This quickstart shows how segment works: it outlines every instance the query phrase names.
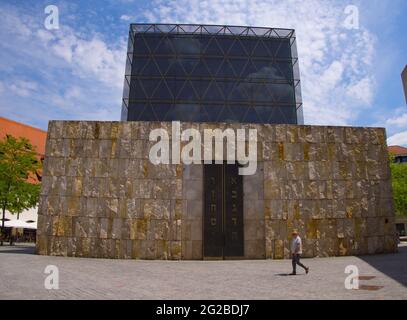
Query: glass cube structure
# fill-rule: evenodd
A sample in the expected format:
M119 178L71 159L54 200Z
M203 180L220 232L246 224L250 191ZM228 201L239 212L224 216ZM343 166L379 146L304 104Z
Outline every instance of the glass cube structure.
M302 124L303 120L299 70L294 29L285 29L233 26L165 24L130 24L121 118L125 121L180 121L205 122L271 123Z

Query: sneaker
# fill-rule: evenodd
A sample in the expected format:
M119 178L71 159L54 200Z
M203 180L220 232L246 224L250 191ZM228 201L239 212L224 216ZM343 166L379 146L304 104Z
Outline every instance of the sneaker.
M306 274L310 273L309 272L309 269L311 268L307 267L306 270Z
M297 275L295 274L297 273L293 272L289 274L290 276Z

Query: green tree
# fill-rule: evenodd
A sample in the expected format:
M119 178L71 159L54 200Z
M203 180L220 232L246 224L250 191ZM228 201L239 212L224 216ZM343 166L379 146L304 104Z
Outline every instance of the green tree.
M390 155L390 164L392 181L393 195L394 203L397 216L407 216L407 165L403 164L398 164L394 163L394 156Z
M22 212L23 210L35 207L38 202L40 187L39 183L28 182L30 177L35 177L42 164L37 158L35 147L31 145L27 139L23 138L17 139L8 135L0 143L0 204L2 211L1 236L0 245L3 245L5 214L6 209L13 214Z

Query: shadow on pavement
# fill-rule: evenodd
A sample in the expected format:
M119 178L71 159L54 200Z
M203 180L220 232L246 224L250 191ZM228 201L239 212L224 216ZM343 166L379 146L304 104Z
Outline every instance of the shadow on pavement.
M12 246L8 245L0 246L0 254L35 254L35 244L16 244Z
M358 256L358 258L366 262L379 271L385 274L401 284L407 287L407 243L398 247L398 253L392 254L388 254L368 256Z

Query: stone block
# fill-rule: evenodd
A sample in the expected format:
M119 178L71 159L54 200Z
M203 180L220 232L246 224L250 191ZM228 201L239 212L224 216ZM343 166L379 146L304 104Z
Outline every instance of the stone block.
M179 260L182 258L181 251L181 241L171 241L170 244L170 255L171 259L175 260Z
M262 152L262 157L264 161L275 161L280 160L279 143L275 142L266 141L261 145L263 145Z
M40 255L48 255L49 253L48 248L48 244L49 236L48 236L45 234L41 235L37 235L36 244L36 253Z
M265 201L263 200L248 200L244 199L243 204L243 213L244 219L264 219L265 217ZM268 200L267 203L271 202L272 201ZM271 216L268 213L267 216Z
M64 123L65 122L59 121L49 121L48 128L48 138L51 139L56 139L64 137L63 131Z
M194 241L193 239L192 244L192 259L194 260L198 260L202 259L203 255L203 242L201 241Z
M287 179L287 175L286 162L282 161L265 161L264 164L264 179L268 180L277 181L283 181Z
M183 179L190 180L203 180L203 165L199 165L194 164L190 165L185 165L183 168Z
M184 180L183 183L183 199L188 200L201 200L203 197L203 183L198 183L194 180Z
M165 220L151 220L150 219L149 230L147 230L147 239L150 240L169 240L170 230L169 222Z
M170 216L171 202L170 200L143 200L142 203L142 208L144 217L148 219L169 219Z
M268 200L283 199L283 191L284 186L282 182L278 181L274 181L270 179L265 179L264 182L264 199Z
M287 219L288 212L287 209L287 201L285 200L276 199L274 200L265 200L264 202L265 218L268 219L274 219L278 220Z
M285 143L284 147L285 153L285 160L288 161L303 161L304 159L303 143Z
M244 248L245 258L248 259L262 259L266 258L266 253L265 242L262 240L245 240L244 243Z
M56 256L67 256L68 251L67 248L67 238L63 237L53 237L51 243L51 250L50 254Z
M256 219L251 219L249 220L245 219L244 222L244 237L245 241L255 241L259 240L262 241L265 237L265 222L264 220Z
M171 212L170 216L171 220L177 220L184 219L187 215L187 202L186 200L176 199L175 200L171 200Z
M199 219L197 220L202 219L203 215L203 200L201 199L197 200L186 200L186 214L185 219L190 219L192 220Z

